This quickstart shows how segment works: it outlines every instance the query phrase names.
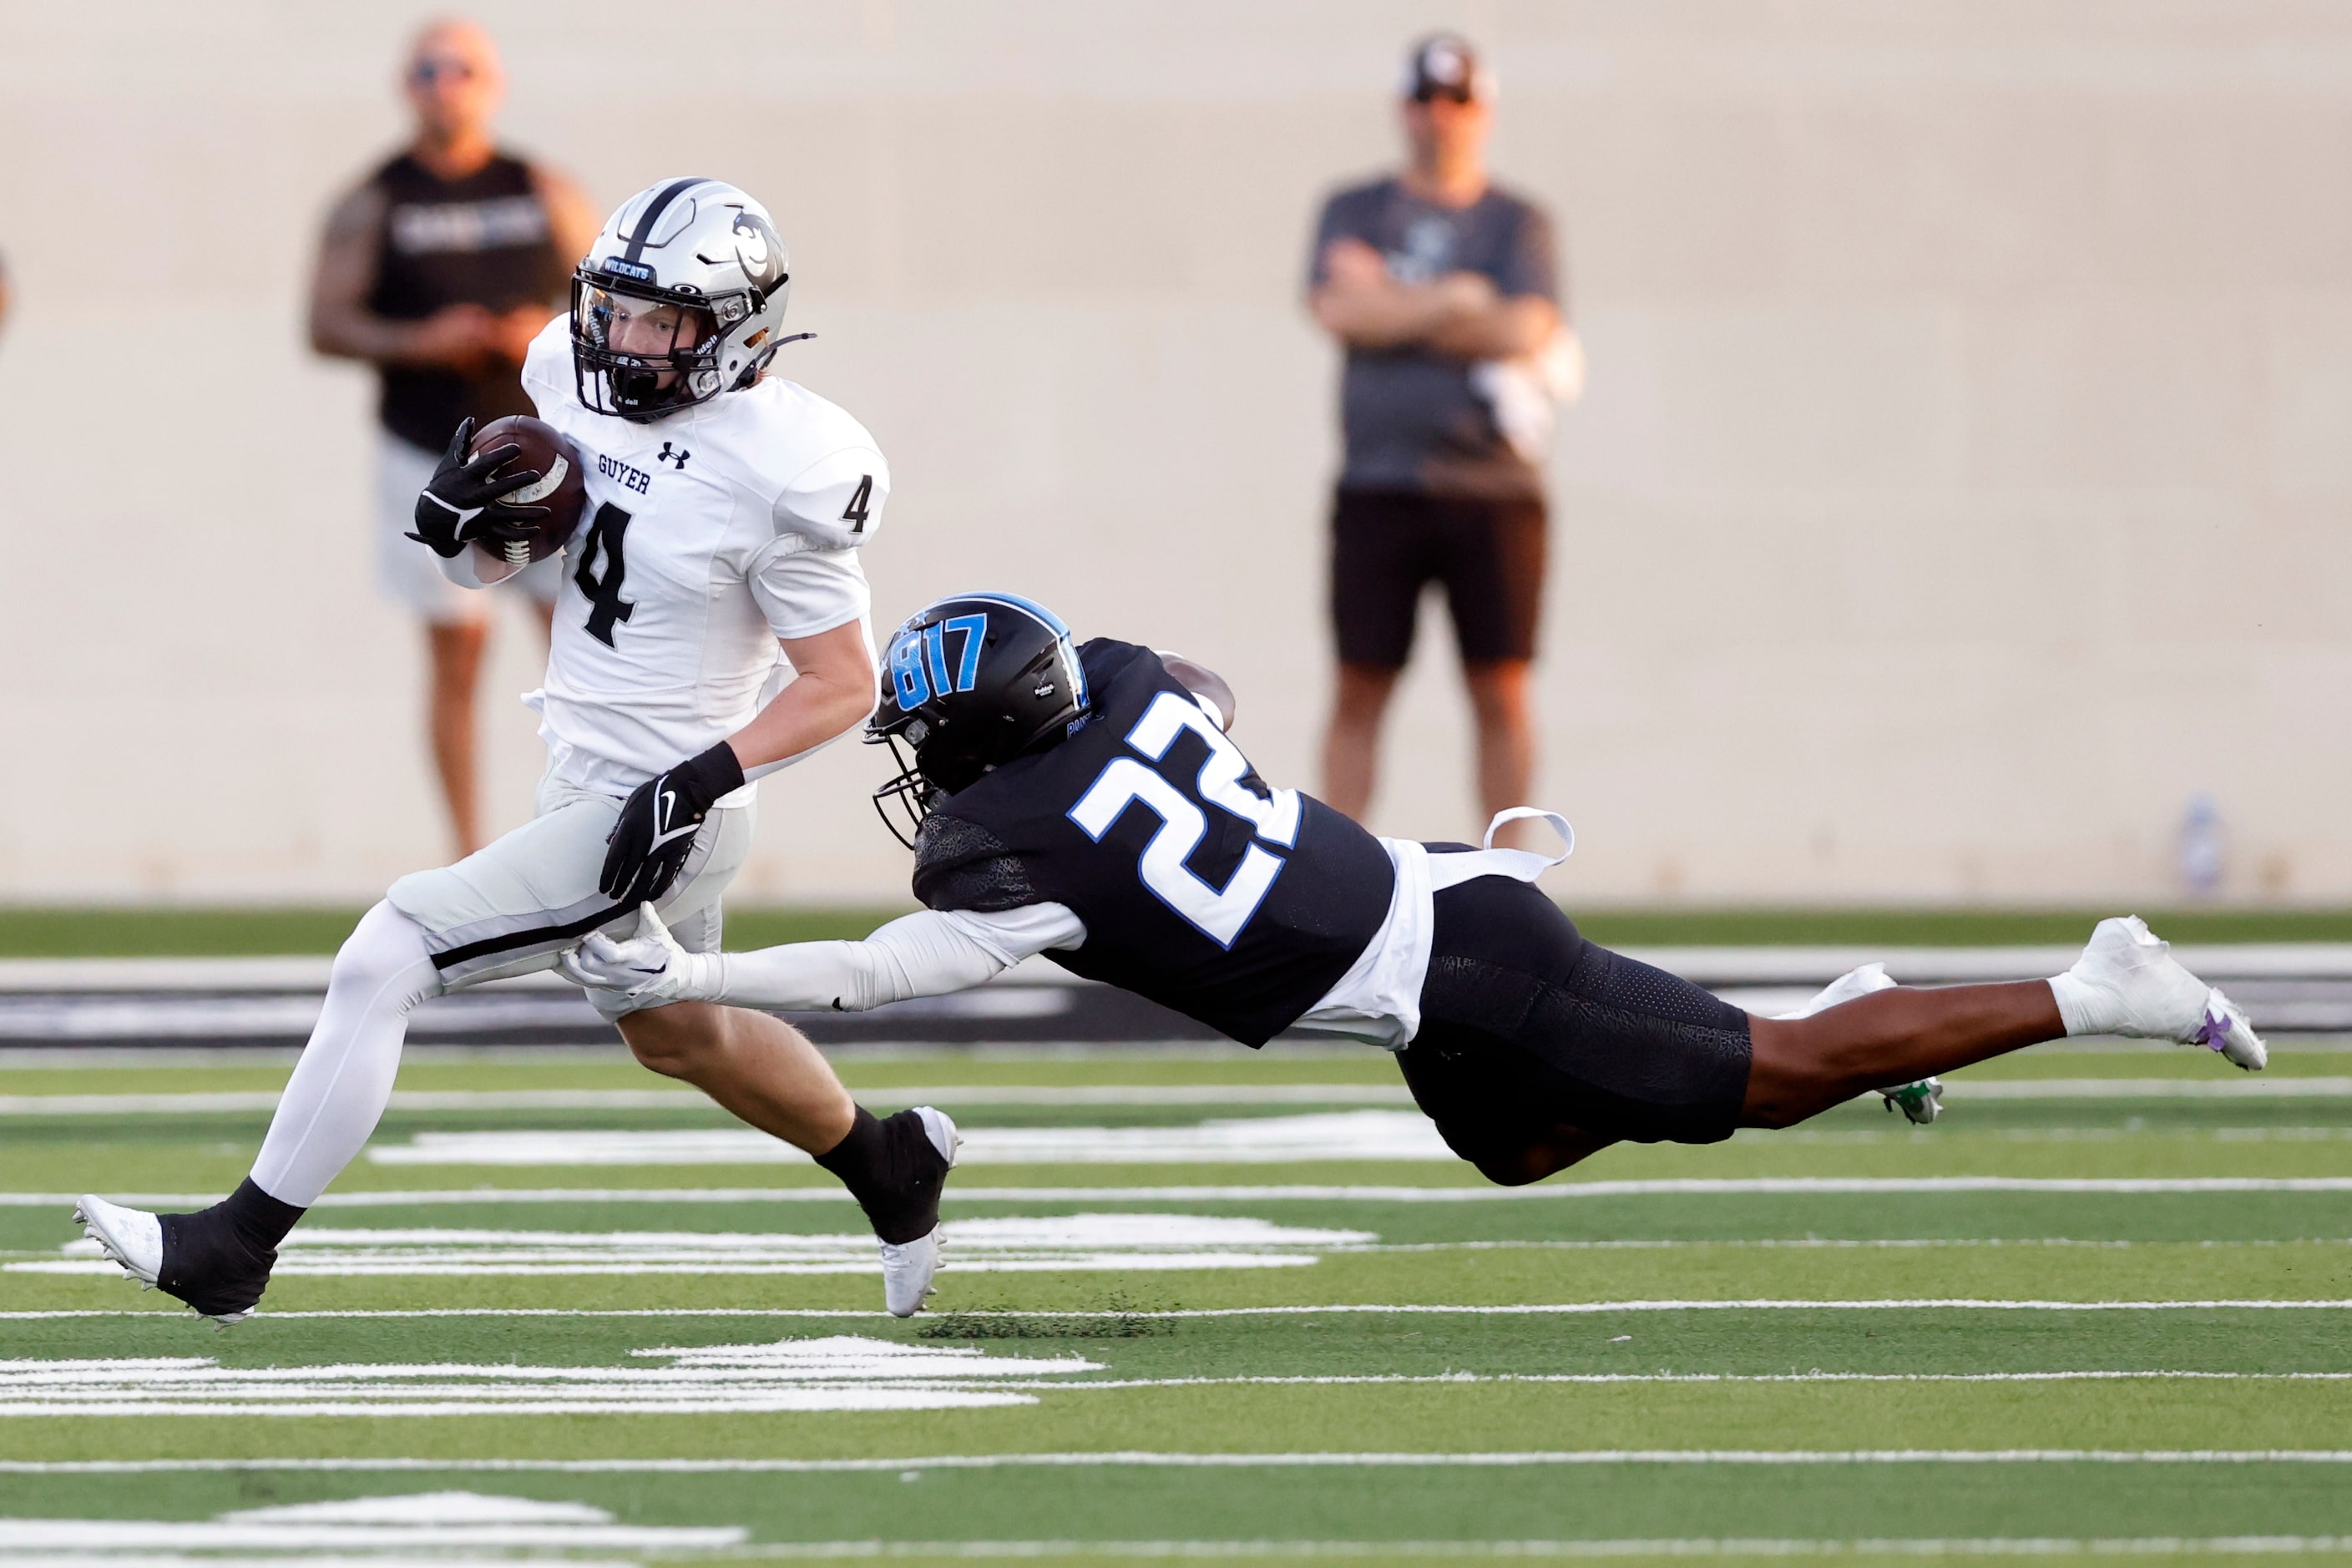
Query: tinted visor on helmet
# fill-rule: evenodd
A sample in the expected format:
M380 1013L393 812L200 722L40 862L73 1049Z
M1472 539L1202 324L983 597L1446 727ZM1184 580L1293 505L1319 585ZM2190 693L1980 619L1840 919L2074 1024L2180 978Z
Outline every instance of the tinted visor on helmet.
M582 404L595 412L644 419L708 399L721 390L717 362L720 341L714 310L662 290L583 270L573 275L572 331L576 382ZM730 297L737 319L741 319L742 304Z

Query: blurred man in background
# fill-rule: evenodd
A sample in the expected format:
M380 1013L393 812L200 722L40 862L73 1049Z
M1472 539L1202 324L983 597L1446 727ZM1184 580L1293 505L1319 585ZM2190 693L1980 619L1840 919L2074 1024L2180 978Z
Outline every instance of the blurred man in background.
M1483 157L1492 122L1493 79L1464 38L1439 34L1413 48L1404 68L1402 116L1411 161L1403 174L1337 193L1325 205L1318 226L1307 295L1311 314L1346 350L1341 401L1345 456L1335 499L1331 600L1340 668L1324 754L1323 798L1351 816L1364 817L1373 791L1381 723L1412 644L1419 596L1432 580L1444 584L1476 720L1478 790L1488 816L1528 800L1535 749L1527 696L1545 565L1546 516L1539 466L1554 392L1573 346L1559 308L1551 226L1539 208L1491 184Z
M597 219L577 191L557 174L499 149L490 131L506 83L494 43L470 22L437 21L419 34L402 75L417 128L410 146L366 177L331 214L317 265L310 309L310 337L318 353L371 362L380 372L375 548L381 587L425 622L430 659L429 739L460 855L482 846L477 788L475 694L490 623L488 605L443 578L427 553L405 541L417 495L433 477L441 452L459 421L532 412L518 375L528 343L566 303L571 270L597 233ZM509 580L531 597L542 628L554 598L562 558L554 557Z

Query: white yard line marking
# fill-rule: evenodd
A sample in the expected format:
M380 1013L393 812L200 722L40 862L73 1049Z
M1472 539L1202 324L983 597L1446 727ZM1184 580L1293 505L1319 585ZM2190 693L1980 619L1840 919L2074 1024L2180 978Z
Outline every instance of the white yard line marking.
M0 1560L18 1563L36 1552L60 1552L55 1561L101 1563L118 1562L154 1563L149 1552L338 1552L361 1554L323 1561L358 1564L386 1562L381 1553L409 1551L428 1558L457 1549L488 1550L504 1559L509 1552L620 1549L634 1552L719 1551L742 1544L748 1532L740 1527L641 1527L618 1524L610 1511L589 1505L454 1491L241 1510L204 1521L5 1519L6 1540ZM207 1558L164 1558L169 1563L218 1561Z
M1415 1111L1367 1110L1296 1115L1212 1120L1191 1125L1124 1127L977 1127L967 1129L960 1159L961 1164L1248 1164L1322 1161L1453 1162L1457 1159L1429 1121ZM419 1131L408 1142L371 1146L366 1159L377 1166L447 1165L544 1167L808 1164L808 1156L790 1145L747 1128L683 1130ZM2091 1141L2125 1136L2119 1129L2023 1130L2024 1142ZM1801 1131L1785 1135L1791 1142L1877 1142L1885 1132Z
M1774 945L1637 946L1623 950L1627 955L1704 985L1779 984L1818 987L1859 964L1878 961L1904 984L2007 980L2060 973L2080 956L2080 947L2045 944L1975 947L1929 946ZM2317 978L2352 976L2352 944L2334 942L2176 943L2173 955L2198 973L2221 984L2232 978Z
M1176 1107L1307 1104L1411 1106L1411 1093L1401 1084L1269 1084L1037 1086L999 1085L885 1088L851 1086L861 1100L870 1105L905 1106L929 1102L950 1110L966 1106ZM394 1112L613 1110L696 1110L723 1114L707 1097L695 1090L554 1089L509 1090L395 1090L389 1104ZM278 1090L134 1094L0 1094L0 1116L105 1116L258 1113L275 1109Z
M1957 1298L1831 1299L1634 1300L1544 1304L1453 1305L1425 1304L1347 1304L1122 1310L985 1310L957 1313L963 1317L1055 1320L1198 1319L1260 1316L1381 1315L1559 1316L1719 1310L2001 1310L2006 1311L2352 1310L2352 1299L2229 1299L2122 1300L2074 1300ZM278 1320L383 1320L462 1318L707 1318L861 1319L882 1315L870 1310L787 1308L648 1308L645 1309L467 1308L306 1310L268 1312ZM0 1311L0 1321L37 1321L173 1315L168 1305L154 1308L22 1310Z
M786 1232L614 1232L316 1226L298 1229L285 1240L275 1272L280 1276L369 1277L405 1276L768 1275L872 1274L881 1266L871 1233L808 1235ZM1322 1249L1377 1241L1374 1232L1286 1226L1251 1217L1118 1213L956 1220L944 1232L959 1272L1118 1271L1260 1268L1311 1266ZM76 1240L60 1248L66 1257L0 1263L0 1273L121 1275L92 1241Z
M2352 1097L2352 1076L2270 1077L2238 1076L2188 1079L1977 1079L1959 1076L1948 1084L1947 1098L1953 1100L2016 1100L2024 1101L2128 1099L2254 1100Z
M1409 1305L1273 1306L1124 1312L971 1312L973 1317L1202 1318L1331 1313L1345 1314L1586 1315L1616 1312L1654 1312L1700 1310L1957 1310L2032 1311L2125 1311L2236 1309L2274 1310L2279 1309L2352 1310L2352 1300L2218 1299L2195 1300L2063 1300L2030 1299L1923 1298L1919 1299L1848 1299L1637 1300L1549 1304L1507 1304L1467 1306Z
M1038 1376L1102 1371L1101 1365L1078 1356L1041 1357L992 1354L971 1347L911 1345L845 1334L772 1343L637 1350L632 1356L669 1362L670 1366L578 1367L463 1363L377 1364L226 1368L207 1356L0 1361L0 1416L467 1416L498 1415L718 1414L967 1408L1034 1404Z
M2273 1536L2249 1537L2037 1538L1989 1537L1820 1539L1747 1538L1640 1538L1601 1540L1463 1541L1174 1540L1107 1542L1087 1540L900 1542L850 1541L761 1544L749 1553L770 1559L896 1558L1014 1560L1057 1558L1510 1558L1615 1559L1621 1558L1858 1555L2010 1557L2216 1554L2280 1555L2333 1553L2352 1550L2352 1536Z
M0 1459L0 1475L121 1475L258 1471L488 1474L819 1474L949 1469L1141 1468L1504 1468L1591 1465L1772 1466L2077 1464L2146 1465L2287 1464L2352 1465L2352 1449L1616 1449L1456 1452L1180 1452L1125 1450L953 1455L873 1458L306 1458L34 1461Z
M748 1553L769 1559L902 1558L1003 1560L1086 1558L1504 1558L1616 1559L1622 1558L1854 1555L2013 1557L2214 1554L2282 1555L2333 1553L2352 1550L2352 1537L2260 1536L2254 1537L2032 1538L1994 1537L1822 1539L1743 1538L1641 1538L1601 1540L1462 1541L1171 1540L1110 1542L1079 1540L905 1542L853 1541L762 1544Z
M2347 1373L2248 1373L2158 1371L1925 1374L1809 1373L1794 1374L1326 1374L1074 1381L1039 1380L1034 1373L1100 1370L1078 1357L1008 1365L973 1362L871 1368L859 1374L718 1357L715 1352L670 1351L679 1365L668 1371L468 1364L299 1367L238 1371L220 1368L206 1358L0 1363L0 1416L450 1416L645 1414L714 1415L967 1408L1036 1403L1031 1394L1066 1391L1122 1392L1240 1386L1568 1385L1914 1384L1920 1384L2229 1381L2338 1384L2352 1380ZM901 1346L944 1356L957 1352Z
M1728 1385L1796 1384L2022 1384L2083 1382L2352 1382L2352 1372L2253 1373L2167 1370L2076 1370L2042 1372L1958 1373L1882 1373L1816 1372L1766 1374L1707 1373L1499 1373L1254 1375L1092 1381L1061 1384L1005 1383L1000 1387L1118 1390L1202 1386L1555 1384L1583 1385L1701 1384Z
M852 1087L863 1101L876 1105L1131 1107L1189 1107L1242 1105L1317 1105L1411 1106L1411 1095L1402 1084L1212 1084L1159 1085ZM2352 1076L2264 1077L2258 1078L1983 1079L1956 1079L1947 1088L1949 1100L2057 1101L2131 1099L2252 1100L2352 1098ZM706 1097L691 1089L551 1089L504 1090L397 1090L389 1103L395 1112L619 1110L718 1111ZM278 1090L134 1094L0 1094L0 1117L99 1117L262 1113L275 1109Z
M1123 1226L1036 1221L953 1220L945 1230L957 1272L1105 1271L1261 1268L1303 1266L1322 1256L1454 1253L1477 1251L1920 1250L2016 1247L2119 1251L2154 1244L2116 1239L1977 1238L1505 1239L1402 1244L1324 1239L1371 1234L1267 1228L1253 1237L1247 1228L1265 1222L1222 1222L1207 1215L1067 1215L1068 1222L1202 1220L1197 1240L1183 1242L1121 1233ZM297 1230L283 1245L276 1277L462 1277L872 1274L880 1268L871 1235L705 1232L641 1233L352 1229ZM78 1239L60 1247L63 1258L27 1251L0 1253L0 1273L120 1276L120 1268L100 1258L96 1242ZM2352 1237L2192 1243L2203 1247L2347 1247Z
M1933 1195L1997 1192L2131 1195L2264 1193L2316 1194L2352 1193L2352 1176L2285 1177L2042 1178L1978 1175L1899 1178L1822 1177L1670 1179L1549 1183L1519 1187L1316 1184L1013 1187L950 1184L950 1201L1052 1204L1073 1202L1305 1202L1445 1203L1664 1196L1852 1195ZM353 1207L510 1204L660 1203L682 1205L853 1201L845 1188L830 1184L785 1187L493 1187L341 1192L324 1194L318 1207ZM202 1206L226 1195L218 1193L112 1193L115 1200L147 1206ZM0 1206L71 1206L79 1193L0 1193Z
M959 1165L1015 1164L1253 1163L1337 1160L1454 1162L1457 1157L1419 1111L1368 1110L1288 1116L1213 1120L1191 1125L1132 1127L968 1128L959 1155ZM372 1146L366 1157L373 1165L554 1166L811 1163L805 1152L761 1132L740 1127L687 1131L525 1131L419 1132L407 1143Z
M847 1541L777 1542L722 1551L725 1558L787 1561L856 1559L986 1560L1217 1558L1222 1559L1522 1559L1605 1560L1664 1557L1838 1556L1983 1557L2333 1554L2352 1549L2352 1537L2262 1536L2258 1537L2028 1538L1636 1538L1608 1540L1448 1541L1185 1540L1109 1541L1066 1540ZM294 1568L482 1568L540 1558L535 1551L525 1556L450 1556L428 1541L413 1547L415 1557L384 1555L408 1546L405 1535L380 1545L364 1540L341 1552L310 1551L299 1557L234 1559L213 1555L208 1533L198 1534L200 1556L137 1548L85 1550L78 1545L42 1554L12 1554L6 1561L30 1568L89 1568L110 1563L126 1568L216 1568L223 1563L277 1563ZM564 1556L569 1568L628 1568L624 1563ZM116 1531L100 1531L93 1539L116 1540Z

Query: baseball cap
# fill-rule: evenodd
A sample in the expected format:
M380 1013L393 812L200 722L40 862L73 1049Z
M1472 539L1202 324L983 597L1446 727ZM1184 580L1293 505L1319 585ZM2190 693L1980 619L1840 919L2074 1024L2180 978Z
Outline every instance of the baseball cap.
M1439 33L1416 42L1406 60L1401 81L1401 96L1423 103L1440 97L1461 102L1491 100L1496 86L1492 73L1483 66L1470 42L1455 33Z

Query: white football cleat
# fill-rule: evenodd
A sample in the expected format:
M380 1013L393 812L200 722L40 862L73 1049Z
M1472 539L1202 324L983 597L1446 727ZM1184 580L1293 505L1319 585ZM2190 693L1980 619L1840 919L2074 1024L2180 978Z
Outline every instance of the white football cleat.
M1900 1110L1914 1124L1926 1125L1936 1121L1942 1108L1940 1097L1945 1089L1938 1078L1929 1077L1911 1083L1879 1090L1889 1110Z
M1841 976L1796 1010L1775 1016L1779 1019L1791 1020L1808 1017L1844 1003L1878 991L1894 988L1898 984L1886 974L1885 963L1874 963L1854 969Z
M932 1281L942 1261L940 1230L936 1227L922 1237L907 1244L880 1243L887 1309L893 1317L905 1318L914 1316L935 1289Z
M2266 1045L2253 1031L2245 1014L2221 991L2199 979L2170 955L2168 943L2155 936L2137 916L2106 919L2099 922L2083 954L2068 971L2050 982L2069 1035L2105 1034L2206 1046L2246 1070L2261 1070L2267 1063Z
M1853 969L1832 983L1798 1010L1776 1016L1788 1021L1811 1016L1842 1004L1880 991L1895 988L1897 983L1886 974L1885 963L1874 963ZM1933 1122L1940 1113L1943 1085L1933 1077L1879 1090L1888 1110L1900 1110L1914 1123L1924 1125Z
M73 1217L83 1224L86 1237L97 1242L104 1257L121 1268L126 1278L142 1284L147 1289L156 1289L163 1264L163 1242L159 1217L154 1213L121 1206L88 1194L77 1202Z
M943 1242L937 1224L929 1232L911 1241L900 1244L880 1243L887 1309L893 1317L908 1318L920 1310L926 1299L934 1293L933 1279L942 1264ZM961 1140L953 1120L933 1107L913 1107L929 1142L949 1170L954 1166Z

